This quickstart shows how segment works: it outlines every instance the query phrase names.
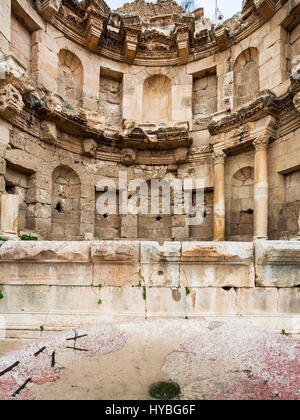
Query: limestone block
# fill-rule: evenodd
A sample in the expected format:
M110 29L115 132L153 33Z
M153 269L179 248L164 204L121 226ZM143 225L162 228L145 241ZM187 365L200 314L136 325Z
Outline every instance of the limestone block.
M100 241L92 243L91 248L91 257L94 262L116 262L131 263L135 263L139 262L140 256L140 251L139 247L140 243L137 241Z
M187 314L188 318L192 317L196 317L208 315L235 315L237 312L237 305L236 307L237 296L235 291L232 287L230 290L226 291L222 289L212 288L206 288L202 289L191 289L190 293L187 297Z
M7 194L3 194L1 198L1 206L0 227L0 231L4 234L17 234L18 230L19 203L19 197L16 195Z
M5 285L1 287L4 298L0 300L0 313L12 313L16 312L20 313L25 312L23 313L29 312L33 313L38 312L47 312L49 309L49 286L33 286L21 285L19 286Z
M176 240L184 240L188 238L189 236L189 227L188 225L184 227L172 227L172 238Z
M50 286L50 311L54 313L64 312L67 313L71 311L75 313L87 313L91 314L95 313L99 313L100 309L100 305L98 304L99 298L99 289L91 287L83 287L57 286Z
M179 264L171 262L166 263L141 263L141 274L143 279L146 286L167 287L179 287Z
M83 147L84 153L88 155L88 156L95 157L97 149L97 142L93 139L84 139L83 142Z
M133 238L131 239L137 238L138 235L137 230L137 216L135 215L122 215L121 218L121 237L124 238Z
M42 261L53 262L70 261L74 263L77 262L88 262L90 259L90 244L85 242L65 242L43 241L27 241L15 242L7 241L0 249L0 261L14 261L18 260L29 261Z
M156 288L147 288L146 292L147 314L147 318L173 318L186 318L186 294L184 289L177 288L173 289L165 288Z
M115 319L145 319L145 301L143 297L143 293L142 288L138 287L125 286L121 288L117 287L105 287L101 289L100 294L100 298L102 302L100 306L100 317L108 320Z
M252 267L246 265L234 264L210 263L202 263L204 264L199 263L182 263L180 267L180 285L186 287L198 287L202 288L213 287L217 288L228 287L254 287L254 271Z
M5 118L10 118L21 113L23 109L24 104L20 92L13 86L9 84L4 87L5 88L0 89L0 114Z
M140 247L139 242L130 241L100 241L92 244L91 251L91 256L94 263L93 280L94 285L116 286L133 285L138 285L141 280L139 260L140 258Z
M293 287L300 284L300 241L255 241L255 248L256 284L257 286L266 287L277 287L282 288Z
M277 313L278 295L278 290L275 288L242 288L238 290L238 313L242 315L255 314L268 314Z
M213 242L182 242L182 261L180 269L180 282L181 286L192 287L218 287L254 287L253 243Z
M0 259L1 280L1 284L20 285L24 284L29 285L45 285L76 286L90 286L93 280L92 271L92 265L87 263L63 262L56 262L32 261L28 262L24 261L18 261L2 262Z
M162 246L157 242L141 242L141 263L164 262L179 262L181 257L181 242L165 242Z
M279 289L278 310L279 314L280 313L294 314L299 316L298 324L299 326L300 318L300 288L287 288L289 289L282 288L284 289Z
M42 140L50 144L55 144L55 143L57 139L57 131L56 124L53 122L43 121L41 122L40 131L40 135Z

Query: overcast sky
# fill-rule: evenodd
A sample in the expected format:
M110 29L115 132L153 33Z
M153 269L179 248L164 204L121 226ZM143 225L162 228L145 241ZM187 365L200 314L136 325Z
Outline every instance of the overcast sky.
M241 10L241 6L242 0L218 0L218 5L225 18L226 19L230 18L236 13ZM204 9L205 16L211 19L214 17L215 4L215 0L195 0L196 8L203 7ZM131 0L106 0L106 2L111 9L116 9L125 3ZM180 2L180 0L177 1Z

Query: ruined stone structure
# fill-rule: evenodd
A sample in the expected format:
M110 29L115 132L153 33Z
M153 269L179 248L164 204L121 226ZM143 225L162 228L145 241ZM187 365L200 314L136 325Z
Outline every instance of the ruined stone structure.
M159 0L154 4L137 0L113 12L103 0L2 0L0 14L0 238L13 239L0 247L0 286L4 299L0 299L0 314L5 314L10 336L39 334L41 325L45 331L105 319L169 316L244 319L259 326L296 333L300 330L300 52L300 0L244 0L241 13L217 27L204 17L203 8L186 15L174 0ZM95 190L100 178L110 178L117 186L117 198L122 192L119 179L119 171L127 171L128 181L140 178L150 183L152 179L182 180L191 177L204 179L204 222L198 226L188 226L186 215L160 213L147 215L99 214L95 205L102 192ZM16 240L22 234L35 235L39 240L31 244Z

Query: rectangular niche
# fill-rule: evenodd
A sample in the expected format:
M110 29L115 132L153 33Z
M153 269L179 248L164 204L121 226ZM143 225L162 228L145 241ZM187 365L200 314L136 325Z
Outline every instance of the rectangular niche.
M298 231L298 220L300 216L300 170L298 170L285 175L285 189L286 201L284 207L283 206L282 218L286 225L285 229L289 238L297 237Z
M119 192L117 191L116 201L117 207L116 205L117 214L109 214L112 212L108 212L102 215L97 212L97 207L95 210L95 238L99 240L112 240L120 237L121 225L121 218L119 215ZM96 204L99 197L103 194L103 192L96 191L95 196L95 200Z
M217 112L217 84L216 67L203 71L193 74L193 99L192 103L193 113L193 119L202 118L207 117L216 112Z
M122 106L123 84L123 74L116 71L111 70L107 68L101 67L100 74L100 83L99 106L99 112L106 117L106 126L112 128L122 128Z
M31 67L31 32L27 28L22 21L13 14L12 13L11 20L11 51L26 69L29 74Z
M214 198L214 194L213 190L206 189L204 193L204 206L203 223L199 225L191 226L189 228L189 235L190 239L201 241L213 241L213 216ZM196 203L196 191L193 191L193 205L197 204Z
M19 207L18 230L21 231L29 228L30 215L30 211L27 198L27 195L29 187L29 182L31 177L33 173L14 166L7 162L6 170L6 174L4 176L6 193L11 194L18 195L19 199Z

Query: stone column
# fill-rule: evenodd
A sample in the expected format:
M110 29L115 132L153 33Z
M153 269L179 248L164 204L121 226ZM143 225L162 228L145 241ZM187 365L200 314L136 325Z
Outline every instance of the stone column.
M255 148L254 177L254 240L268 240L268 181L267 158L267 149L269 141L269 136L258 137L253 143Z
M225 160L226 154L222 150L214 152L214 157L215 164L214 171L214 241L225 241L225 197L224 174Z
M7 194L3 194L1 198L1 208L0 227L1 236L2 235L9 238L18 235L18 226L19 204L19 199L18 195Z
M298 224L298 233L296 239L300 241L300 213L299 211Z

